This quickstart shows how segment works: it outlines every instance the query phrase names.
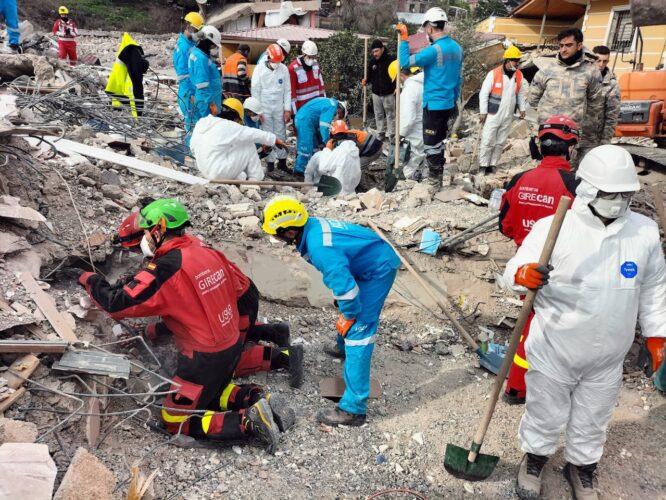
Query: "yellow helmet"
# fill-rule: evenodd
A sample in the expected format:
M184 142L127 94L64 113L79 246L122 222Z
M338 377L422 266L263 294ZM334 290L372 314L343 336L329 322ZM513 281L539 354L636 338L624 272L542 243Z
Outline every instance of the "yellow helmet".
M504 60L505 59L520 59L523 55L521 51L515 46L509 46L505 51L503 55Z
M264 221L262 227L265 232L271 235L276 235L279 228L299 227L303 227L308 219L308 214L306 208L295 197L284 195L278 195L269 201L264 210Z
M424 70L420 67L416 66L413 66L409 68L410 73L412 74L416 74Z
M69 14L69 10L68 9L66 6L60 6L58 10L59 15L64 15Z
M244 109L243 105L239 99L233 98L228 98L223 101L223 105L235 111L239 116L241 121L245 120L244 119Z
M389 64L388 69L388 73L392 81L395 81L399 70L398 66L398 62L399 61L395 60Z
M188 23L198 30L202 28L204 24L204 19L199 13L195 12L190 12L185 15L183 19Z

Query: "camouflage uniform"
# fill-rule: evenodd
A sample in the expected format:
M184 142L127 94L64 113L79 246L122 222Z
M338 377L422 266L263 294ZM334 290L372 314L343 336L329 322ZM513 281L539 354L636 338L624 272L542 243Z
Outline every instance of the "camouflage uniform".
M603 77L602 86L603 106L602 113L598 119L593 119L589 115L585 118L582 128L583 133L581 142L578 149L578 159L580 160L589 150L600 145L610 143L613 136L619 119L621 96L620 89L616 78L612 71L608 69Z
M528 101L533 108L537 108L539 124L554 115L562 115L569 116L580 126L586 116L596 122L601 122L604 102L602 94L601 75L597 68L591 63L586 61L582 54L580 60L568 66L561 61L558 55L553 62L539 70L531 83ZM585 141L584 131L582 141Z

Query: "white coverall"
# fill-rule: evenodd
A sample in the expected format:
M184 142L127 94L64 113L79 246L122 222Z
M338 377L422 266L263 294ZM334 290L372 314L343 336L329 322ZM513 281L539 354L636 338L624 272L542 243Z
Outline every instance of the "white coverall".
M272 133L266 132L259 129L247 127L232 121L209 115L198 121L194 128L190 143L190 147L194 155L197 167L205 178L212 180L216 179L263 180L264 172L257 151L255 143L271 146L275 146L276 136Z
M577 189L577 196L565 219L551 259L550 282L537 293L534 308L535 314L525 346L529 367L526 377L527 392L525 412L520 423L519 435L523 452L549 457L555 453L561 431L566 428L565 460L577 466L597 463L602 455L607 429L622 381L623 360L634 339L637 316L644 337L666 337L666 266L656 223L645 216L629 211L606 227L590 210L588 205L596 196L598 190L583 180ZM507 264L504 277L516 291L524 293L525 288L515 285L514 276L518 268L527 263L538 262L553 216L549 216L536 222L516 254Z
M339 180L342 186L341 195L353 194L361 179L362 174L360 164L360 159L358 147L354 141L345 140L332 150L326 148L314 154L307 164L304 174L304 178L305 182L317 183L322 175L326 175L334 177Z
M423 140L423 95L424 73L422 72L414 76L407 78L401 91L400 114L400 137L407 139L410 145L410 158L407 164L403 166L403 172L406 179L418 179L427 177L428 169L425 159L424 145Z
M499 108L496 114L488 114L488 104L489 98L494 82L493 71L489 71L484 81L479 95L480 105L480 114L488 115L483 127L479 152L479 164L482 169L491 166L496 167L499 162L503 148L509 136L517 103L520 111L524 113L527 104L526 100L528 89L528 82L523 78L519 92L516 97L516 85L515 72L510 80L503 71L503 90Z
M252 96L259 100L264 120L260 128L275 135L282 141L286 141L286 125L284 121L284 111L291 111L291 86L289 72L286 66L281 63L273 71L265 64L256 65L252 76L251 91ZM269 163L275 163L276 159L287 159L287 153L285 149L274 148L265 160Z

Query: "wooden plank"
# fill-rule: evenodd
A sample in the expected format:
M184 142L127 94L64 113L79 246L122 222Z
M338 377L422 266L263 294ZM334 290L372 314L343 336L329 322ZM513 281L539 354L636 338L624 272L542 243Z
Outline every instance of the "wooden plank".
M18 389L6 399L0 401L0 413L4 412L26 392L25 388L22 387Z
M320 380L319 387L321 396L330 399L340 399L345 391L346 386L342 377L328 377ZM369 399L378 399L382 393L381 385L377 379L371 376L370 383L370 390Z
M186 173L164 167L132 157L123 155L107 150L94 147L77 142L65 139L61 139L53 143L58 151L65 154L69 154L74 153L106 161L135 170L191 185L197 185L208 184L208 180L201 177L194 176Z
M39 286L30 273L25 272L21 272L16 274L19 279L41 311L53 327L57 334L64 340L71 342L78 342L78 338L72 329L67 323L65 319L56 308L51 299Z
M101 407L99 398L91 397L87 403L86 430L86 437L88 444L91 448L94 448L100 435L101 424L100 409ZM93 380L91 387L93 393L97 394L97 384Z
M70 343L61 341L36 341L29 340L25 341L0 341L0 353L64 353Z
M3 373L0 375L8 381L7 386L13 389L18 389L24 383L24 379L29 378L32 373L36 370L40 363L38 358L32 354L28 354L17 359L13 362L9 368L10 371ZM9 372L16 372L20 377Z

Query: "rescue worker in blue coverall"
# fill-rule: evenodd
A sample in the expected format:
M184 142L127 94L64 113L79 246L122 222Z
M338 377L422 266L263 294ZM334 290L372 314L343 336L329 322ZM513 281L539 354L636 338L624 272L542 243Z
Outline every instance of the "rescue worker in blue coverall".
M198 43L191 50L188 63L188 69L191 83L194 89L194 97L191 127L193 128L198 120L210 114L217 116L222 109L222 91L221 76L215 62L216 58L212 52L215 46L218 51L221 44L221 34L215 27L207 25L200 30Z
M19 48L20 39L19 22L17 8L17 0L0 0L0 15L5 21L6 25L8 44L10 48L13 52L18 52Z
M302 256L322 273L324 284L332 290L334 299L341 313L336 324L338 350L345 353L344 373L345 391L337 407L320 410L317 416L319 422L329 425L340 425L361 426L365 421L370 385L370 366L381 309L395 279L401 261L391 247L371 230L354 224L329 219L309 217L305 207L295 198L282 195L272 199L265 207L263 226L264 231L290 244L294 244Z
M191 113L192 105L191 100L194 95L194 88L190 80L189 69L189 60L191 49L196 45L193 36L203 27L204 23L203 17L199 14L195 12L191 12L183 17L184 26L174 48L172 60L178 83L178 104L184 118L184 122L186 131L191 130Z
M344 120L346 116L346 105L334 98L318 97L309 101L296 112L295 125L297 132L297 157L294 169L294 174L300 177L304 177L305 169L316 148L321 147L328 142L330 135L330 125L335 120Z
M401 36L399 55L401 68L408 68L414 66L422 67L424 71L423 114L423 135L424 149L429 170L429 176L424 182L430 184L437 190L442 184L444 175L450 181L449 172L445 169L444 142L448 134L448 122L453 112L460 94L462 78L463 51L459 44L452 39L443 30L448 21L446 13L440 7L434 7L426 11L422 27L432 45L410 56L407 28L402 22L396 26Z

